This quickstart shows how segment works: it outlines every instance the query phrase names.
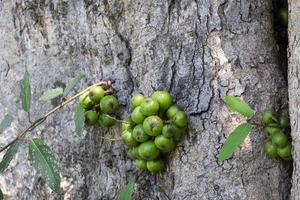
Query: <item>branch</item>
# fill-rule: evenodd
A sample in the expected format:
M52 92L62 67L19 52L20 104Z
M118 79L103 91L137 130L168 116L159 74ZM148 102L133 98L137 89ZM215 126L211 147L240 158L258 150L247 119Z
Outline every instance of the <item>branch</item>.
M101 85L106 87L109 89L111 86L111 82L109 81L101 81L97 83L90 86L78 93L62 102L59 105L40 117L36 120L34 121L26 128L19 134L16 137L16 138L0 149L0 153L7 149L10 146L15 142L18 140L22 140L26 135L29 131L31 131L46 120L48 117L63 107L74 100L78 97L92 88L92 87Z

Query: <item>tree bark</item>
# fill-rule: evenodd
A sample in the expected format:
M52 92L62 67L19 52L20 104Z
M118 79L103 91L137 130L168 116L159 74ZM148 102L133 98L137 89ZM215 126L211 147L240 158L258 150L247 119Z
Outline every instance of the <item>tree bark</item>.
M300 164L299 160L300 156L299 152L300 142L299 135L300 131L299 126L299 92L300 94L299 77L300 77L299 70L300 58L299 60L300 51L299 53L300 48L299 39L300 26L299 22L300 16L299 12L300 6L300 2L289 0L289 28L288 26L289 39L288 58L289 62L288 66L289 66L288 74L289 84L288 82L289 88L289 109L291 120L291 134L293 142L293 171L292 182L291 199L296 200L300 198L299 190L300 188L300 181L299 176Z
M1 146L10 141L27 122L27 115L20 109L19 84L26 66L31 74L32 94L33 98L31 114L34 119L58 102L44 103L37 100L45 90L59 86L64 86L70 78L82 72L86 74L88 79L78 89L86 86L101 79L115 81L114 87L122 104L120 116L129 116L129 100L134 92L140 91L147 95L158 89L168 90L189 115L188 131L183 140L170 156L166 172L157 175L138 171L127 156L127 149L122 142L104 141L100 136L117 137L121 134L118 126L112 129L88 128L85 137L81 139L75 136L72 118L72 107L64 109L32 132L32 136L41 138L55 151L61 169L62 185L62 194L55 194L50 191L30 164L25 143L7 170L0 176L0 185L7 197L15 199L115 199L130 177L136 177L135 199L176 199L180 200L217 199L261 200L268 199L288 199L290 190L289 175L290 166L267 158L263 151L264 134L260 127L255 128L246 141L231 159L222 163L217 160L219 150L229 133L245 119L227 109L223 102L224 95L235 95L243 97L258 113L264 109L273 106L278 110L287 111L287 84L279 67L278 51L274 37L272 19L272 5L270 0L241 1L223 0L193 0L174 0L164 1L156 0L140 1L136 0L62 1L2 1L0 8L0 90L3 96L0 100L0 119L7 113L13 113L18 121L0 139ZM256 114L254 120L258 121L260 117Z

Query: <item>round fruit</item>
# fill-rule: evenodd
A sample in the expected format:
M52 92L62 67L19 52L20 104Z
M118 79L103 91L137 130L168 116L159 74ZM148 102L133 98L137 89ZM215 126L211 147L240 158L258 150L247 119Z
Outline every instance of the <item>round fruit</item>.
M167 110L166 114L168 118L168 119L172 119L178 111L181 111L181 109L178 105L174 104Z
M129 149L127 153L127 154L130 159L135 160L134 155L133 157L132 149Z
M118 101L116 97L111 95L110 95L103 97L100 102L100 107L103 112L109 114L113 113L118 109L119 105Z
M147 169L151 172L158 172L163 170L164 168L164 161L160 159L159 160L147 161Z
M277 127L265 127L264 131L265 131L266 134L272 137L275 133L281 132L281 129Z
M134 122L132 121L130 117L128 118L126 118L126 119L122 121L121 129L122 131L129 130L131 131L132 130L134 126Z
M143 128L143 125L141 124L138 125L134 127L136 128L134 128L132 133L134 138L139 142L144 142L150 139L150 136L147 134L145 132Z
M276 113L271 109L267 109L263 111L262 116L262 122L266 125L272 124L273 123L277 123L278 121L278 119L276 117Z
M178 141L179 143L182 137L184 132L184 128L181 128L177 127L178 129L175 133L173 137L174 142L176 142L177 143Z
M133 111L131 115L131 117L132 121L136 123L137 124L139 124L143 122L145 118L145 117L141 111L141 107L139 106L137 106Z
M153 141L146 141L148 142L141 143L138 148L139 155L142 159L149 160L154 160L158 156L160 152L159 149L158 149Z
M272 143L278 147L281 148L286 146L288 142L288 138L287 137L284 133L280 132L279 133L275 133L272 137Z
M265 152L269 157L273 158L277 157L277 149L275 145L269 140L270 141L268 141L264 144L264 148Z
M140 159L140 158L138 150L139 149L137 145L136 147L134 147L130 150L132 150L132 153L133 159Z
M89 96L92 101L97 104L101 102L100 101L104 96L105 94L103 88L100 86L97 86L93 87L90 89Z
M288 26L288 9L286 8L281 8L278 13L279 18L282 25L287 26Z
M151 136L157 136L161 134L163 127L163 122L160 117L156 116L150 116L145 119L143 123L143 128L146 133Z
M134 147L138 145L138 143L134 138L131 132L129 131L125 131L123 132L122 133L122 138L125 143L130 147Z
M138 93L134 95L131 99L130 103L132 108L136 108L137 106L141 106L141 105L144 101L145 98L143 94L139 93Z
M98 117L97 112L90 110L86 112L85 113L85 121L90 125L95 125L97 123L98 119Z
M91 109L93 106L94 105L89 96L89 92L86 92L80 96L79 99L81 105L86 109Z
M114 125L116 121L115 116L112 116L107 114L101 113L99 116L99 122L100 126L105 127L109 127Z
M135 163L137 168L141 169L142 170L147 170L147 161L143 160L136 160Z
M141 111L143 114L143 115L147 116L156 115L158 113L159 109L159 103L156 101L150 98L146 98L142 104L141 105Z
M174 119L175 122L174 122L177 126L182 127L186 126L187 124L187 116L185 112L183 111L178 111L175 115L173 119Z
M288 128L290 123L290 121L288 117L286 116L281 116L279 120L280 122L280 126L283 128Z
M151 98L159 103L159 106L160 110L164 111L168 109L171 106L172 102L172 97L170 93L165 91L157 91L152 94Z
M292 145L290 143L288 144L284 147L280 148L277 148L277 154L283 159L288 159L290 158L292 154L291 153L292 149Z
M169 152L173 150L175 146L174 142L172 138L165 137L164 135L160 135L156 137L155 136L155 141L154 141L156 146L162 151L165 152Z
M165 137L172 138L175 134L176 131L180 131L180 127L179 129L176 125L172 124L167 124L163 126L162 133Z

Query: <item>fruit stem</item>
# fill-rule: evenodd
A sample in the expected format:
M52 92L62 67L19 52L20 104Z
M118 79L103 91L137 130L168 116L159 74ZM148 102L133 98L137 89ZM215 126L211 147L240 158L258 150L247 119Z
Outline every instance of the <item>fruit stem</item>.
M171 124L175 122L175 120L171 119L170 120L166 120L165 119L164 124Z
M26 128L19 134L16 137L16 138L0 149L0 152L2 152L10 146L15 142L24 138L29 131L31 131L46 120L48 117L63 107L77 98L90 89L95 86L99 86L100 85L109 88L111 87L111 82L109 81L101 81L99 82L94 84L86 88L80 92L69 98L63 101L57 106L55 107L51 110L34 121Z
M131 123L123 120L118 119L115 117L113 117L107 114L105 114L107 117L115 120L118 122L123 123Z

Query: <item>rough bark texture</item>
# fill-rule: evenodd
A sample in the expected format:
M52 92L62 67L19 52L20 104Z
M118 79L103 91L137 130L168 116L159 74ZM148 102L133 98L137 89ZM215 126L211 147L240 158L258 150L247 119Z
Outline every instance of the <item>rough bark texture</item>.
M62 182L62 194L55 194L48 189L28 161L28 151L26 142L5 173L1 174L0 185L8 199L116 199L121 188L131 176L136 176L135 199L176 199L180 200L217 199L251 199L255 200L288 199L290 185L289 180L288 165L267 158L262 150L264 135L260 128L256 128L240 149L235 154L233 158L223 163L217 161L218 151L230 131L245 119L227 110L222 100L225 95L235 95L242 96L258 111L274 105L276 109L286 109L286 83L279 68L278 51L274 37L272 19L272 5L270 0L242 0L238 1L202 0L171 0L167 1L155 0L105 0L91 1L87 0L59 1L52 0L36 1L15 1L3 0L0 5L0 91L2 95L0 99L0 119L7 113L13 113L18 120L0 139L1 146L5 144L15 136L19 130L27 124L27 114L20 110L19 85L26 65L31 75L33 100L31 114L34 119L46 110L57 104L57 102L43 103L37 100L44 90L59 86L64 86L70 78L83 71L89 79L77 89L82 88L93 82L103 79L113 80L119 98L123 105L119 115L127 116L129 108L128 103L131 95L136 91L141 91L148 95L157 89L169 90L175 97L175 101L187 111L190 119L188 132L181 143L171 155L166 172L156 175L138 171L127 157L127 149L123 143L105 141L99 136L116 137L120 134L119 126L109 130L103 129L87 129L85 137L81 139L75 136L72 118L72 106L62 110L32 133L32 136L42 138L55 152L60 163ZM296 45L298 40L291 44Z
M300 120L299 116L300 112L299 101L300 87L299 83L300 71L299 72L300 66L300 46L299 42L300 24L299 22L300 18L300 12L299 14L300 6L300 1L289 0L289 26L288 30L289 36L289 46L288 53L289 67L288 74L289 84L288 82L289 88L289 109L291 120L291 133L293 141L293 148L294 146L293 155L294 162L293 171L292 182L291 199L294 200L300 199L300 195L299 191L300 187L300 177L299 179L300 171L300 137L299 139L300 133L300 126L299 128Z

